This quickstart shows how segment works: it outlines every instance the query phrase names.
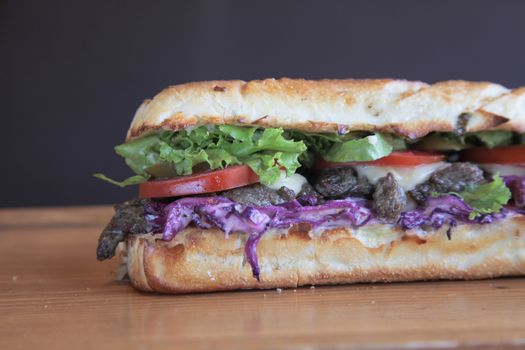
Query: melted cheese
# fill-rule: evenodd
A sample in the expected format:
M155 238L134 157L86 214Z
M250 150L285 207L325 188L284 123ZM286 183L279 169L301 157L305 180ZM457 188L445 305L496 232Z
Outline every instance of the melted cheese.
M392 242L400 239L403 233L402 231L394 227L389 225L379 224L369 225L361 227L353 231L353 237L358 240L367 248L378 248L385 245L391 244Z
M276 182L272 184L266 186L274 190L279 190L282 186L286 187L291 190L297 195L301 190L303 186L307 181L306 178L301 175L296 173L288 177L286 176L286 172L282 170L281 176Z
M494 174L499 173L500 176L509 176L514 175L521 176L525 176L525 165L512 165L492 164L478 164L481 168L489 173Z
M361 175L366 177L370 183L375 185L379 179L385 176L389 173L391 173L402 188L406 191L414 189L417 185L427 181L434 172L442 169L450 165L449 163L441 162L421 165L415 167L385 166L374 166L370 165L354 166L354 169Z

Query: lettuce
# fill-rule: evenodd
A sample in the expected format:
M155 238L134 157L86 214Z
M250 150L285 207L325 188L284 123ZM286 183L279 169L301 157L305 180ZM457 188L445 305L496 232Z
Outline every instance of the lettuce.
M213 125L178 131L164 131L137 139L131 142L115 146L116 153L124 158L127 164L137 175L119 182L111 179L102 174L95 174L95 177L119 186L135 185L151 178L170 178L175 176L190 175L196 167L200 169L218 169L233 165L246 164L260 177L262 184L272 184L278 179L283 168L289 177L303 164L309 166L313 153L321 155L325 160L335 162L366 161L374 160L389 155L393 150L405 147L403 139L391 135L381 134L371 134L367 132L353 132L342 135L334 134L307 133L296 131L285 131L281 128L273 128L243 127L231 125Z
M102 174L95 174L96 177L119 186L133 185L147 180L153 176L157 178L168 178L176 176L192 174L194 167L202 165L210 169L218 169L232 165L245 164L251 167L264 184L270 184L276 181L280 176L281 169L286 170L287 174L291 175L300 167L299 156L306 151L306 145L301 141L297 141L285 138L281 128L262 129L254 127L243 127L228 125L219 126L203 126L192 129L175 132L166 131L140 138L131 142L116 146L115 150L117 154L125 158L126 163L137 175L120 182L112 180Z
M469 215L469 219L473 219L484 214L490 214L499 212L509 201L512 196L511 192L501 177L497 174L493 176L492 181L487 183L475 186L458 193L456 192L451 192L447 195L454 195L462 199L465 203L469 205L472 209ZM433 198L439 195L433 194Z
M380 134L374 134L359 139L351 140L335 144L322 154L323 157L326 161L335 162L372 161L389 155L394 150L390 142Z
M514 136L512 132L500 130L495 130L493 131L483 131L472 134L477 140L480 144L486 147L491 148L501 146L510 145L513 141Z
M151 166L156 165L159 161L159 141L160 135L151 135L136 140L133 142L119 145L114 148L116 153L124 158L127 165L137 174L147 177L148 175L146 169Z
M324 160L332 162L347 162L370 161L378 159L387 156L394 150L405 149L406 145L403 139L392 135L378 133L372 134L361 132L351 132L343 135L333 134L306 133L295 131L291 135L296 139L303 140L310 150L322 156Z
M497 130L490 130L488 131L473 132L460 135L449 132L436 132L431 134L416 142L416 148L427 150L442 151L457 151L473 147L480 146L491 148L513 144L514 139L514 135L511 131Z

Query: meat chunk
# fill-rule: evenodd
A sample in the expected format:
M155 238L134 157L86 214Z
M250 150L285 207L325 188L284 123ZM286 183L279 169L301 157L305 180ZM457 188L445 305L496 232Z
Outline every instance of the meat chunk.
M414 200L420 204L424 202L428 196L435 192L439 193L456 192L462 191L468 187L480 183L484 181L483 171L476 165L469 163L455 163L445 168L438 171L433 174L428 181L417 186L411 191L409 193Z
M322 170L318 176L314 184L314 188L322 195L329 198L342 198L354 196L363 197L368 197L371 193L373 188L372 186L365 177L358 176L357 172L351 168L332 168Z
M373 196L373 207L375 212L379 219L385 220L389 222L396 222L401 213L405 208L407 204L407 198L404 190L398 183L392 174L390 173L378 180Z
M505 176L504 179L506 185L512 193L512 200L514 205L519 208L525 208L525 177L521 176Z
M106 227L101 234L99 238L97 250L97 260L111 259L115 254L115 250L119 242L124 241L129 234L138 234L150 232L151 228L146 219L144 205L145 200L137 199L133 199L120 204L115 205L115 213L109 224Z
M260 184L256 184L247 186L225 191L219 194L219 195L230 199L236 202L246 205L265 206L285 203L295 199L295 193L286 187L282 187L277 191Z
M303 184L303 185L300 192L298 194L296 199L302 204L305 205L316 205L324 203L323 196L316 191L313 187L313 186L307 182Z

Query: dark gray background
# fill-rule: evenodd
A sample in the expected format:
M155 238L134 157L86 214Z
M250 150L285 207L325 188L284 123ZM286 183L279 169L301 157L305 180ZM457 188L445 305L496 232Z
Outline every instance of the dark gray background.
M91 173L101 171L119 180L131 174L120 158L113 153L112 146L122 141L132 116L143 99L151 96L167 85L197 80L226 79L249 79L269 77L344 78L396 77L432 82L445 79L462 79L495 81L510 87L525 85L524 67L525 61L525 1L456 1L245 1L19 1L0 1L0 53L1 151L0 206L25 206L112 203L135 195L135 188L121 189L92 178Z

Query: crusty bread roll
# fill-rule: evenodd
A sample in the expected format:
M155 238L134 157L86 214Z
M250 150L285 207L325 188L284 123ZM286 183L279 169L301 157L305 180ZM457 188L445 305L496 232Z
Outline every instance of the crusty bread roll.
M425 83L391 79L377 80L323 80L315 81L282 78L251 81L214 81L191 83L168 87L151 100L147 100L138 108L127 135L127 141L158 129L178 130L186 127L205 124L232 124L290 128L314 132L334 132L344 130L364 130L390 132L409 137L419 137L433 131L455 131L462 113L472 114L465 131L484 130L506 122L504 128L520 132L525 131L525 87L511 91L500 85L484 82L447 81L429 85Z
M258 246L259 263L261 270L259 283L252 275L252 271L244 256L244 244L248 235L241 233L231 234L227 240L221 231L189 228L181 232L171 241L160 241L159 236L149 235L132 236L128 239L123 254L131 283L139 290L172 293L200 292L243 289L290 288L307 285L335 284L379 281L384 282L447 279L477 279L525 274L525 216L515 215L494 224L474 225L461 225L453 228L450 241L446 235L447 227L431 232L412 230L404 232L398 228L381 224L361 227L356 229L346 228L310 231L307 227L294 227L288 231L284 230L268 231L262 238Z

